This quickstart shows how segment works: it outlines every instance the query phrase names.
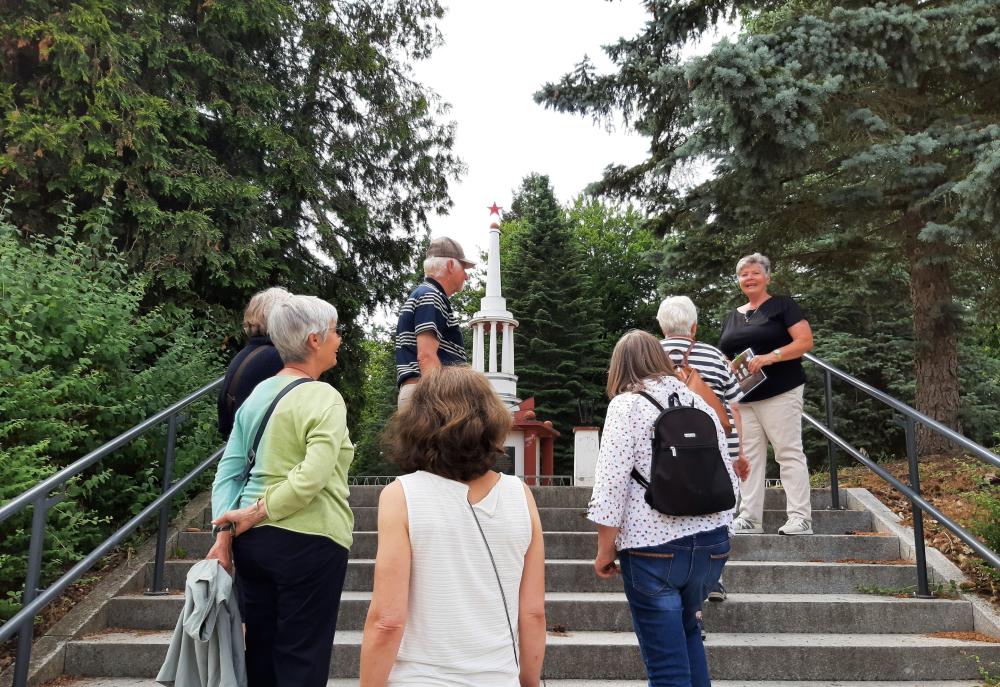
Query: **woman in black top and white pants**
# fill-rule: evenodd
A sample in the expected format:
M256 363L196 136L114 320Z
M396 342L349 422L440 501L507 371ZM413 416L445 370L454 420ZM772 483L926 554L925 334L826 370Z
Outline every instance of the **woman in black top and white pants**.
M767 379L740 399L742 442L743 451L750 463L750 476L742 485L739 515L732 525L736 534L762 532L767 448L769 442L773 447L786 497L787 522L779 529L779 534L812 534L808 465L802 446L801 428L805 377L800 358L814 346L812 332L804 313L789 296L770 296L767 290L770 279L770 259L758 253L743 257L737 264L736 271L740 288L749 301L731 312L724 322L719 347L731 360L750 347L755 356L747 365L752 374L764 367Z

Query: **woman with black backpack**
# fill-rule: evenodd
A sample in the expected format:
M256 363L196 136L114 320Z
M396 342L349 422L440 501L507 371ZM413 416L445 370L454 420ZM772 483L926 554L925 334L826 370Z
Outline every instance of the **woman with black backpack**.
M724 431L712 408L674 376L674 366L656 338L646 332L630 331L616 343L610 362L607 392L611 400L606 416L588 518L598 525L598 549L594 564L596 574L605 579L621 573L650 686L707 687L711 684L697 616L708 589L718 580L730 550L730 531L738 483L732 468Z

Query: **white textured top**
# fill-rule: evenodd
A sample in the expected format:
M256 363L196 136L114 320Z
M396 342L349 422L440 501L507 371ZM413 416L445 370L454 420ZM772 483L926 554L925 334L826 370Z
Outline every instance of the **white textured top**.
M654 510L644 500L645 490L629 476L634 466L647 480L651 472L652 445L651 436L653 425L660 411L647 399L635 393L624 393L615 397L608 406L596 469L595 482L587 517L597 524L621 528L615 544L618 550L654 546L700 532L710 531L722 526L732 527L733 510L701 516L669 516ZM732 460L723 429L709 406L675 377L664 377L645 381L645 390L666 408L670 394L677 393L682 404L690 405L693 399L695 406L707 412L715 421L720 452L726 465L734 490L738 494L738 480L732 469Z
M391 687L516 687L519 683L508 622L493 566L468 502L468 487L460 482L420 471L400 477L407 505L411 551L410 595L407 619L400 648L388 682ZM487 496L474 506L499 571L515 637L518 629L518 600L525 555L531 540L532 527L523 484L516 476L503 475Z

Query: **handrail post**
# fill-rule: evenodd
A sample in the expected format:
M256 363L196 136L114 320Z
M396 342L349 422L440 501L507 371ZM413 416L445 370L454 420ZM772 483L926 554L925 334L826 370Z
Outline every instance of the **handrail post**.
M144 594L154 596L165 595L164 573L166 553L166 543L168 534L170 513L170 504L167 500L159 511L159 519L152 585ZM168 431L163 474L162 493L166 492L171 486L176 444L177 413L170 415L168 422Z
M827 438L828 457L829 467L831 478L831 508L834 510L840 510L839 489L839 483L837 469L837 462L835 445L831 438ZM832 377L829 370L824 369L825 399L827 427L834 432L833 396L832 393Z
M61 499L50 499L45 494L34 501L29 549L24 590L21 601L22 608L34 600L38 593L44 547L45 525L48 509ZM25 622L19 629L15 668L13 678L13 687L26 687L33 642L33 618L31 622Z
M917 503L911 499L911 507L913 520L914 542L917 576L917 590L916 597L921 598L933 598L929 590L924 537L923 518L923 512ZM905 434L906 447L909 469L909 480L911 489L917 494L921 495L919 476L919 467L916 443L916 421L908 415L902 418Z

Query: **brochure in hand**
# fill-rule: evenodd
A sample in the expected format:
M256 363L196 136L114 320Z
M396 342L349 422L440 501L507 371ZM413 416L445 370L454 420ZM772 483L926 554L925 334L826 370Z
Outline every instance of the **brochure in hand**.
M734 374L741 389L745 395L762 383L767 378L762 368L756 374L751 374L748 367L748 362L756 356L751 349L748 348L734 358L733 363Z

